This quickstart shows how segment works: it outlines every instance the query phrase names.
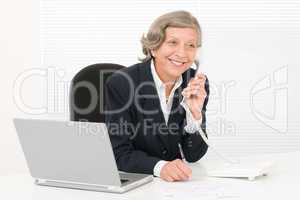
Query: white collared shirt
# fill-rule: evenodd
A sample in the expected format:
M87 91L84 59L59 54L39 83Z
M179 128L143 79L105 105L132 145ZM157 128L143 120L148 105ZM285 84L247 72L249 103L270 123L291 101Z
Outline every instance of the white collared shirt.
M176 89L182 84L182 76L179 77L176 81L173 88L172 89L168 99L167 98L165 94L165 92L166 88L164 83L162 82L157 73L152 59L151 64L151 71L157 91L159 98L161 107L166 124L168 123L168 121L172 106L174 94ZM201 127L202 119L198 120L194 119L194 118L191 112L183 99L180 105L184 108L186 112L186 116L187 124L184 128L187 133L193 133L197 131L202 131ZM154 168L153 172L154 176L160 177L160 172L162 168L169 161L160 160L154 167Z
M151 62L151 71L154 81L159 98L161 107L166 124L168 124L168 121L170 113L172 106L174 94L176 89L181 86L182 81L182 77L180 76L181 77L177 80L176 81L172 89L168 98L169 99L167 99L165 91L166 89L165 83L163 83L157 73L153 62Z

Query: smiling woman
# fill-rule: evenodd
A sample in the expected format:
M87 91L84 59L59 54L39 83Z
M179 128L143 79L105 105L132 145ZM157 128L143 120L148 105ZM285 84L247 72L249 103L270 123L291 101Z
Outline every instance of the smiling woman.
M128 172L153 174L167 181L177 181L190 179L192 173L191 169L181 160L185 158L187 162L196 162L207 152L207 146L201 137L199 131L206 133L205 125L206 121L205 114L209 91L208 81L205 75L196 73L191 67L193 63L198 64L196 57L197 51L201 44L201 30L197 19L186 11L177 11L168 13L157 18L150 27L148 33L142 37L141 41L145 57L142 62L121 70L112 75L107 82L106 87L106 121L116 160L119 170ZM128 125L135 128L129 130ZM121 128L116 129L116 125Z
M158 49L150 50L153 57L154 63L155 68L160 78L163 82L167 82L172 81L176 79L191 66L195 59L197 48L196 49L197 43L197 33L194 29L190 28L183 28L167 27L165 33L166 33L165 40L159 47Z

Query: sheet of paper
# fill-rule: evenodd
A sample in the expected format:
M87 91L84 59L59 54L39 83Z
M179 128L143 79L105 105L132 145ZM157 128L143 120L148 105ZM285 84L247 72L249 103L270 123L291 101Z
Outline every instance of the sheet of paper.
M236 199L240 197L230 190L226 190L225 186L218 183L212 181L190 180L191 181L168 183L160 184L160 199L169 200L180 200L187 199L191 200L198 199L204 200L227 199Z

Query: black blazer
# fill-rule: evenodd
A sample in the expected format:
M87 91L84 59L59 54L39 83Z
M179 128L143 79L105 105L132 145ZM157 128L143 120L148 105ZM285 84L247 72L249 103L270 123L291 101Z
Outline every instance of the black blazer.
M180 87L176 90L174 95L172 109L169 117L168 124L166 124L161 108L159 99L151 72L150 61L147 62L139 63L127 68L118 71L113 74L106 83L105 95L106 97L106 104L105 109L106 113L105 118L117 165L119 170L127 172L153 174L153 169L156 163L160 160L165 160L170 161L181 157L179 152L178 143L182 143L181 144L185 157L188 162L194 162L199 160L207 151L207 146L197 131L192 134L185 132L184 127L186 124L186 114L184 109L180 104L182 97L181 92L186 86L189 80L194 76L195 70L190 68L182 75L183 81ZM202 111L202 123L201 127L206 135L206 118L205 113L208 100L209 88L208 81L206 81L205 86L207 94Z

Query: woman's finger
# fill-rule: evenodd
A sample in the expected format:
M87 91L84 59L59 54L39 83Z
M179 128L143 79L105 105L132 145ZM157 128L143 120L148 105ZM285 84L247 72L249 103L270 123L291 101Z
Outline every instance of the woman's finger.
M206 96L206 93L204 89L197 89L187 88L185 89L184 89L182 94L183 96L188 98L192 95L202 96Z
M173 178L167 175L164 177L166 181L167 180L169 182L173 182L175 180Z
M186 178L190 178L192 174L192 170L181 160L176 160L175 165L176 163L177 168L183 172L181 173L184 173Z
M170 170L168 176L172 178L174 181L181 180L180 176L176 173L178 172L174 172L176 171L172 168L172 170Z
M188 87L191 86L195 86L199 85L199 86L204 88L205 84L205 79L201 78L197 78L199 79L193 79L189 81L188 86Z
M201 80L205 81L206 80L206 76L202 73L198 73L200 74L196 74L195 79Z

